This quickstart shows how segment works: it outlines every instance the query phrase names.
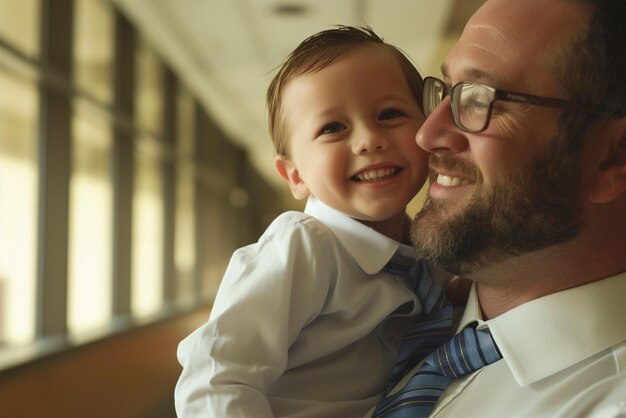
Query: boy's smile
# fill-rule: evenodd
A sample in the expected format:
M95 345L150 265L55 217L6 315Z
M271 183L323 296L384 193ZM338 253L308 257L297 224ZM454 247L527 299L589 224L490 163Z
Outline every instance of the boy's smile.
M368 167L361 170L356 174L351 176L351 180L359 182L376 183L386 180L390 179L398 174L402 169L399 167L390 166L385 164L381 164Z

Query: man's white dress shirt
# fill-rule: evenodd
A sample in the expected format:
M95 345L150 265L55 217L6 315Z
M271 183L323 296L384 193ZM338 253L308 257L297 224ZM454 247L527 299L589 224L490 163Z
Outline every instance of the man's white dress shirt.
M273 222L257 242L235 252L224 276L208 322L184 339L178 347L178 359L184 368L175 390L176 409L179 417L304 416L361 416L380 400L394 363L398 344L408 324L407 317L421 312L421 306L404 278L380 271L396 252L414 258L413 248L395 241L311 197L304 212L285 212ZM412 301L402 311L387 319L398 307Z
M431 415L435 417L609 417L626 416L626 272L616 276L533 300L490 320L483 321L474 287L459 326L459 330L471 322L479 321L479 329L488 327L504 358L464 378L454 380L441 397ZM405 384L411 371L392 393Z

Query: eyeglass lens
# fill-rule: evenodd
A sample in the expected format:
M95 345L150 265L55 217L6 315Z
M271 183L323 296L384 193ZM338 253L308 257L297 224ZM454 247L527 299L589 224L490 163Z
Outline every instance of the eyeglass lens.
M467 131L479 131L484 129L489 117L490 107L493 97L493 92L486 86L480 84L468 83L461 83L457 88L453 98L454 99L453 108L455 108L459 125Z
M443 99L443 91L445 86L438 80L433 78L427 78L425 81L423 96L423 104L425 115L429 116L435 108Z
M490 107L494 97L494 91L487 86L475 83L463 82L456 85L451 91L452 101L451 106L454 120L458 127L465 131L472 132L477 132L481 131L486 127L490 114ZM429 116L434 110L436 106L440 104L444 97L446 88L442 81L432 78L425 79L423 105L426 116Z

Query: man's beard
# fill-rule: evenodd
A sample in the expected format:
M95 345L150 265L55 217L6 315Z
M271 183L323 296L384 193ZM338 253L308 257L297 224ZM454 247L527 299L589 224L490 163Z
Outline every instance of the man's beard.
M428 197L424 207L417 215L411 228L411 239L418 255L440 267L459 275L467 275L515 256L565 242L579 233L582 226L582 206L579 192L581 188L579 161L576 154L567 152L560 137L556 136L550 143L550 148L514 173L505 176L489 190L482 188L482 177L478 171L464 162L449 156L431 156L431 167L453 169L472 179L476 189L465 208L458 213L447 218L446 202ZM435 175L431 173L431 184L435 179Z

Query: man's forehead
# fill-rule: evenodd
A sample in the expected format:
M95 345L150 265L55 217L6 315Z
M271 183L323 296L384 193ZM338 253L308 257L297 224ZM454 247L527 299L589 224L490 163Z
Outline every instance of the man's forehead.
M580 29L582 15L575 2L568 0L488 0L469 20L457 44L442 67L442 74L453 79L461 77L489 83L497 75L504 71L511 77L541 60L545 60L550 52L556 47L571 38L574 32Z
M510 47L510 42L506 41L502 32L492 27L481 26L480 28L476 27L466 30L460 40L440 68L444 78L454 83L464 80L470 80L495 85L499 84L496 75L505 72L512 77L516 70L514 63L521 61L518 57L520 50Z
M522 48L533 48L544 42L558 41L580 29L585 19L585 10L581 1L569 0L487 0L483 6L469 19L461 38L469 37L475 40L488 40L490 44L499 46L503 49L495 52L505 54L511 51L511 47Z

